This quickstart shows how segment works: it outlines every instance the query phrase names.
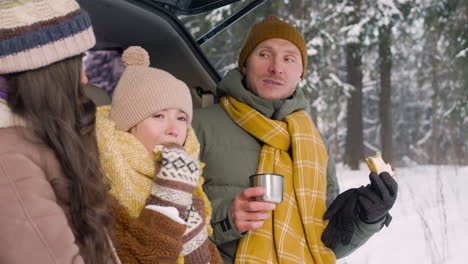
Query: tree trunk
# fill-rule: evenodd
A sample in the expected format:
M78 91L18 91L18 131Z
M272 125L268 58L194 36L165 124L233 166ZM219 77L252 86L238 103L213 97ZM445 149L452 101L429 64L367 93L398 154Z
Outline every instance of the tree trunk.
M346 44L346 61L348 81L354 88L348 101L347 110L347 126L345 162L349 165L352 170L359 170L359 162L364 158L363 147L363 128L362 105L362 79L363 77L362 68L361 44L357 43Z
M334 135L332 145L332 149L335 156L335 160L337 160L337 154L340 153L339 150L339 125L340 127L339 120L339 115L340 111L339 104L340 93L338 87L336 87L335 90L334 96L336 100L334 103L335 104L334 113L334 127L333 131Z
M449 134L451 149L452 158L451 162L449 159L448 163L451 163L455 165L461 165L460 152L461 154L460 148L461 144L456 144L458 143L455 134L455 127L454 122L456 122L452 119L450 119L448 120L449 124Z
M431 82L433 90L432 103L432 113L431 120L432 124L431 141L431 164L439 164L438 150L438 146L439 124L437 111L439 102L439 87L438 68L439 60L437 57L437 43L439 38L438 33L434 32L432 47L431 62L432 69L431 70L432 80Z
M363 85L362 80L363 76L362 69L361 40L357 43L347 43L345 48L346 56L347 81L355 88L351 91L351 95L348 100L347 109L347 131L345 147L345 155L344 162L353 170L359 170L359 162L364 159L363 144L363 124L362 101L362 89ZM350 25L358 23L360 19L360 12L361 0L352 0L351 5L353 5L355 11L348 15L348 25Z
M391 79L392 62L391 43L391 25L383 26L379 27L379 59L380 81L380 106L381 134L382 154L384 160L394 165L393 152L393 146L392 142L393 137L392 124L392 103L391 96L392 92Z

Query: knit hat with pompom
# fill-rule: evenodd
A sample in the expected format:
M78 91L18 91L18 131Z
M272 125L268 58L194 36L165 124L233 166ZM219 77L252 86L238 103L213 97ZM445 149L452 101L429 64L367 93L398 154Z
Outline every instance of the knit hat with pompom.
M149 67L150 63L148 53L143 48L136 46L132 46L125 50L122 56L122 59L125 69L115 89L112 100L112 104L109 116L116 124L116 128L123 131L128 131L140 122L149 117L162 110L173 108L182 110L187 116L189 126L192 119L192 101L189 89L186 84L169 73L159 69Z

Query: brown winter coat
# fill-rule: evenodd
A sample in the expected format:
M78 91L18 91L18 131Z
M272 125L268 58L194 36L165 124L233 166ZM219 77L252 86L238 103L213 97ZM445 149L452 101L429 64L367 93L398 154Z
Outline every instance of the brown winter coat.
M118 202L117 200L113 199L115 219L115 234L117 251L123 264L155 264L176 263L182 249L183 242L182 237L186 228L185 225L181 224L158 212L144 208L138 218L132 218ZM207 241L211 254L211 264L219 264L223 262L214 244Z
M66 264L71 263L75 264L84 263L74 236L73 231L67 219L68 210L67 203L59 204L58 200L68 201L68 192L63 180L64 174L58 161L51 150L43 144L39 144L38 141L28 129L16 127L0 128L0 233L2 237L0 241L0 263L13 263L18 264L27 263L44 264L55 263ZM121 262L115 257L107 262L114 264ZM26 134L29 140L25 139Z

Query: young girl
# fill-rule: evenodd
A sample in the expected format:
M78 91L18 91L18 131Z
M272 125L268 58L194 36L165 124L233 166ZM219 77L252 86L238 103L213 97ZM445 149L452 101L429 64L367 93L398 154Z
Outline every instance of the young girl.
M123 53L122 60L126 68L116 87L111 106L98 108L97 117L97 135L103 169L111 187L110 193L116 199L116 245L118 253L123 263L218 263L222 262L215 246L209 241L208 236L212 232L209 226L211 211L210 204L201 187L203 180L200 176L200 166L198 160L199 144L190 125L192 118L192 102L188 86L165 71L149 67L149 58L147 52L140 47L130 47Z
M0 263L64 263L91 263L95 264L110 263L120 263L110 242L111 215L106 193L107 189L100 167L94 130L95 122L95 105L82 93L86 79L82 69L82 53L95 45L95 39L88 16L74 0L47 0L24 1L7 0L0 3L0 200Z

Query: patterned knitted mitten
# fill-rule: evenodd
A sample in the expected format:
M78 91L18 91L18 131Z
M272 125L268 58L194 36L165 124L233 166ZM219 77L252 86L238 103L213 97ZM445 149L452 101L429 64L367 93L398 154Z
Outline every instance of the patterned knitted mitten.
M182 219L187 219L189 210L192 204L192 196L199 181L200 173L199 163L187 154L183 149L175 148L168 148L166 147L161 150L161 165L159 170L156 174L154 180L155 183L151 191L151 195L147 202L149 204L153 204L163 206L171 206L177 208Z
M185 256L185 262L188 263L205 264L210 262L211 254L209 246L208 235L206 223L206 217L204 209L204 202L202 198L198 196L194 196L192 205L189 212L189 217L188 215L186 230L182 238L183 245L183 249L181 255Z

